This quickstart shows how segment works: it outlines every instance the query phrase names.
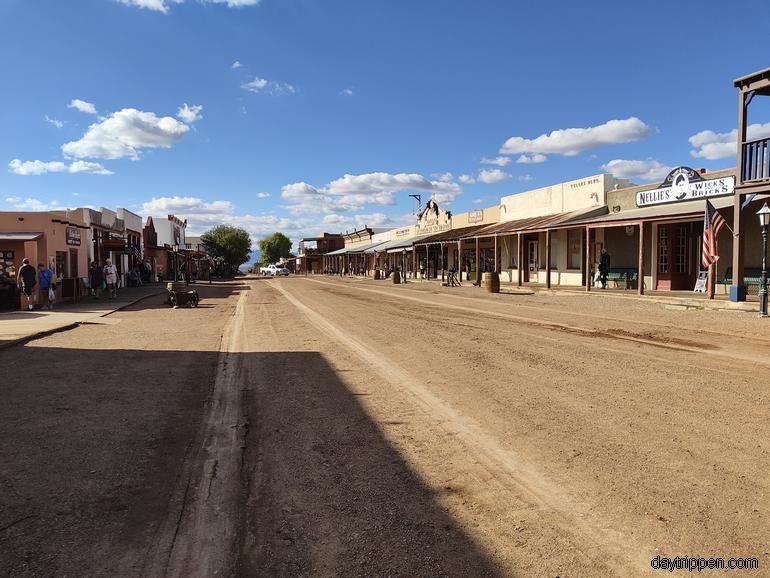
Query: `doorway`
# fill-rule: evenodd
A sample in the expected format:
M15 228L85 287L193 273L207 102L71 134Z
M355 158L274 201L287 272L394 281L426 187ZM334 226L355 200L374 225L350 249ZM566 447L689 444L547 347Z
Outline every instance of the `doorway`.
M664 291L669 290L685 290L694 288L696 269L694 265L693 252L694 242L693 223L670 223L658 225L657 242L657 278L656 289Z
M539 257L539 242L536 240L529 240L527 243L527 255L526 282L538 282Z

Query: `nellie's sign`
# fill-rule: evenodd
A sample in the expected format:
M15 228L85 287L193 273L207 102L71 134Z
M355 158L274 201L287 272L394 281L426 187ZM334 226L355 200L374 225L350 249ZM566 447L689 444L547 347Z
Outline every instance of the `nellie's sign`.
M705 179L696 171L688 167L678 167L670 172L665 179L656 189L641 191L636 194L636 205L640 207L661 204L695 200L711 197L730 195L734 193L735 179L733 175L709 179Z

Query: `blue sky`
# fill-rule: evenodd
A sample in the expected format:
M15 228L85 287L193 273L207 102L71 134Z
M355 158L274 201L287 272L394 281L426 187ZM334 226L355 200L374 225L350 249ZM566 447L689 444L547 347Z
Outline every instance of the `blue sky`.
M770 65L770 15L763 1L572 2L337 0L1 0L0 13L0 167L0 210L87 206L126 207L143 214L186 216L194 233L222 221L246 227L254 238L281 229L295 239L315 232L404 224L415 206L408 193L432 194L456 212L496 204L500 196L608 170L640 183L658 180L672 167L684 164L713 169L733 166L737 98L731 79ZM770 105L756 101L751 120L754 134L770 134ZM752 50L737 40L743 34L754 37Z

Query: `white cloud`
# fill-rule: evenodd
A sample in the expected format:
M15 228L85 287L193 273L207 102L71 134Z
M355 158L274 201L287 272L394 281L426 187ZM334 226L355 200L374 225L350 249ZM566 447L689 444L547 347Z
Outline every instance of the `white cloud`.
M114 173L104 168L100 163L88 162L79 160L73 162L69 165L63 162L57 161L46 162L38 160L30 161L22 161L19 159L14 159L8 163L9 172L14 174L26 176L33 175L39 175L51 172L78 173L86 173L102 175L111 175Z
M534 177L530 174L526 174L518 176L518 180L522 182L530 182L534 180Z
M480 204L483 203L483 199L481 198L476 198L472 200L472 203L476 204Z
M231 66L232 69L237 69L242 67L243 66L241 62L236 60Z
M64 125L64 122L55 118L52 118L47 115L45 115L45 120L57 128L61 129Z
M391 217L381 212L374 212L376 213L362 214L357 214L354 216L355 222L358 227L371 227L380 228L384 227L397 226Z
M458 178L459 181L464 184L473 184L477 181L476 180L472 175L466 174L461 174Z
M417 191L426 192L439 203L451 202L462 192L460 186L453 181L439 180L430 180L421 175L404 173L394 174L380 172L357 175L346 174L322 187L316 187L304 182L288 184L282 188L282 198L292 203L285 208L295 214L314 213L351 212L366 206L389 206L395 204L394 194L404 191Z
M640 160L636 160L614 159L601 166L600 168L618 178L627 179L637 179L649 181L658 181L663 179L674 168L670 166L665 165L654 159Z
M523 154L527 153L556 154L572 156L589 149L604 145L625 143L639 140L648 136L651 131L650 127L636 117L632 117L621 120L611 120L601 125L584 128L572 128L556 130L548 134L543 134L534 139L528 139L517 136L508 138L499 150L500 154Z
M709 130L702 131L692 136L688 139L690 144L695 148L689 152L695 158L703 158L709 160L714 160L731 157L735 157L737 150L737 128L728 132L719 133ZM770 136L770 123L763 124L752 124L747 126L747 140L753 140L763 139Z
M149 201L142 203L142 212L148 214L163 215L172 214L176 215L193 213L200 215L205 215L229 213L233 211L233 204L228 201L216 201L209 203L205 202L199 198L195 197L172 196L168 197L153 198Z
M125 5L156 11L166 14L169 13L171 4L182 4L186 0L117 0ZM199 0L203 4L225 4L231 8L237 8L251 6L255 6L259 4L260 0Z
M516 163L521 164L534 164L546 162L547 158L545 155L538 153L530 155L523 154L516 159Z
M203 109L203 105L195 105L189 106L185 102L183 106L178 109L177 113L177 117L187 124L191 124L201 119L202 115L200 114Z
M180 140L189 130L189 126L171 117L158 117L154 113L141 111L131 108L125 108L91 125L81 139L64 144L61 149L66 156L72 158L94 158L117 159L126 157L134 159L138 159L142 148L169 148Z
M200 0L205 4L225 4L231 8L238 8L242 7L255 6L259 4L261 0Z
M94 115L97 114L97 111L94 104L78 99L73 99L68 106L68 108L75 108L81 112Z
M512 175L500 169L482 169L478 174L477 181L487 184L495 184L512 178Z
M494 158L489 158L483 157L480 161L481 164L485 164L494 165L501 167L503 167L507 165L511 162L511 158L503 156L499 156Z
M354 92L351 88L344 88L340 93L340 95L345 96L353 96Z
M254 80L242 84L241 88L250 92L259 93L266 93L274 96L278 96L288 94L295 94L298 90L292 85L282 81L272 81L256 76Z
M40 211L61 210L66 208L57 201L46 202L33 198L9 197L4 200L16 209L22 211Z
M271 197L271 194L268 192L259 192L257 193L256 194L257 198L266 198Z

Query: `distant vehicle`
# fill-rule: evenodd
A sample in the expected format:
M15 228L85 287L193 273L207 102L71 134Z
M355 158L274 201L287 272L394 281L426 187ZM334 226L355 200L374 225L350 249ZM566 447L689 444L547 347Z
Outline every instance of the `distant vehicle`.
M265 267L260 267L259 272L261 275L276 276L288 276L290 273L289 269L280 264L276 265L272 264Z

